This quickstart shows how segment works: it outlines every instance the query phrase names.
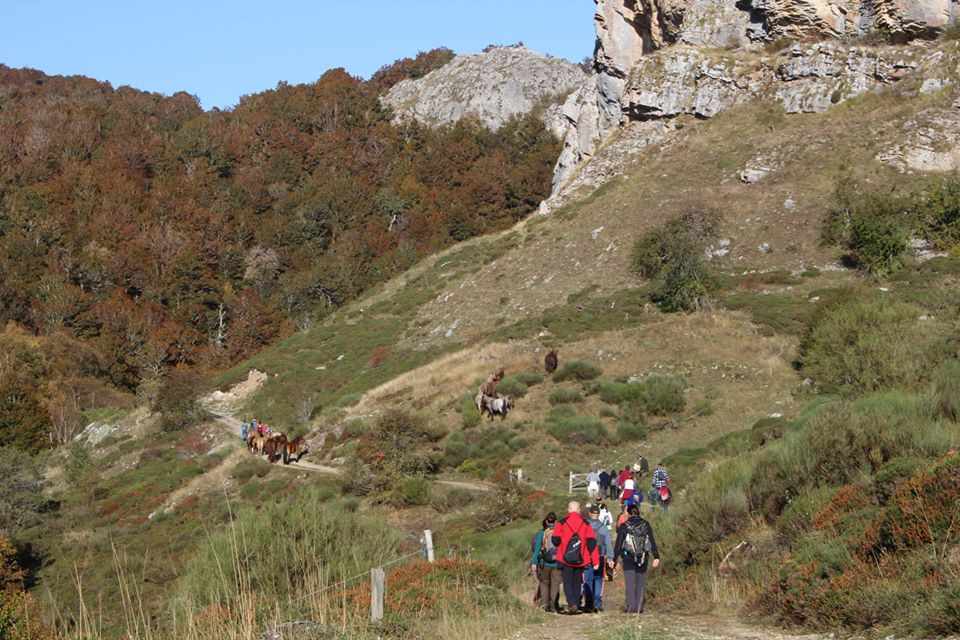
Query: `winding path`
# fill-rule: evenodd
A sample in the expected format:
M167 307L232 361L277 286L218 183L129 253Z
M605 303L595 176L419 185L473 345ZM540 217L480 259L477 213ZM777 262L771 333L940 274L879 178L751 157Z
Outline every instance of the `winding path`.
M343 470L332 466L322 465L307 461L297 460L286 465L278 464L279 468L294 470L303 470L315 473L338 476L343 474ZM225 433L231 438L235 438L240 433L243 423L228 413L208 408L208 412L222 425L228 428ZM492 492L496 487L490 483L434 479L429 479L436 484L473 491L484 492Z

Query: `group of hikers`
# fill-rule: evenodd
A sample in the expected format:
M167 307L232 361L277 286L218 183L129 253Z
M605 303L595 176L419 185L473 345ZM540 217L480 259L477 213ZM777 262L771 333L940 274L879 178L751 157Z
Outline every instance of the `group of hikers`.
M249 423L241 423L241 437L245 442L249 451L258 455L266 455L269 462L273 463L282 458L283 464L288 464L294 459L298 462L306 446L306 440L303 436L289 440L285 434L276 431L270 426L255 419Z
M625 613L643 613L647 568L658 568L660 555L651 525L641 516L638 504L623 505L624 512L617 522L615 542L611 540L610 514L598 504L591 505L582 510L578 501L568 503L568 514L560 520L553 511L543 520L542 529L534 536L531 569L536 577L538 586L534 601L548 612L572 615L603 611L604 581L613 579L616 566L622 566L626 592ZM561 608L559 594L562 585L566 601L566 608Z
M625 584L627 613L642 613L647 570L659 566L659 553L651 525L639 514L644 495L637 485L650 468L642 457L632 468L628 466L619 472L595 471L588 474L588 493L593 501L584 508L576 501L569 502L567 516L559 520L554 512L547 514L532 542L531 570L538 580L534 601L548 612L572 614L603 611L603 582L613 580L616 566L622 567ZM669 475L661 462L655 469L648 494L649 504L661 506L666 514L672 497L669 487ZM603 499L619 500L620 513L615 522ZM562 584L567 608L561 609L559 594Z
M622 471L610 470L591 471L587 476L587 494L595 501L608 498L612 500L617 499L626 506L643 503L644 493L637 488L640 479L649 472L648 462L641 456L638 461L632 468L626 465ZM649 504L662 507L667 512L672 499L672 492L669 486L670 477L662 463L659 463L653 473L650 487L646 495Z

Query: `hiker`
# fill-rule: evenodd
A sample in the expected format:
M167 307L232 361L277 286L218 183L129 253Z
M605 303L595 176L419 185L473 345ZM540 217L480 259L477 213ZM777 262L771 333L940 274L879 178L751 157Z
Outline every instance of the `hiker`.
M617 485L618 481L618 475L616 470L612 469L609 473L609 477L610 479L608 489L608 499L615 500L619 494L619 490Z
M664 514L668 514L669 505L672 498L672 491L668 487L664 486L659 491L659 500L661 505L663 509Z
M588 482L587 493L591 500L596 501L599 495L600 489L600 475L595 471L591 471L587 476L587 484Z
M618 529L614 551L615 563L622 560L626 591L626 613L642 613L644 608L644 594L648 567L657 568L661 559L650 524L639 515L639 506L631 505L628 509L628 518Z
M649 473L649 464L647 459L643 455L638 455L638 459L635 467L639 473L639 476L642 477Z
M246 442L248 433L248 424L244 421L241 426L241 437L242 441Z
M629 466L625 466L623 470L618 474L617 481L617 499L621 496L623 489L626 480L630 478L631 472Z
M599 512L599 518L604 525L611 534L613 530L613 520L612 515L606 506L605 502L600 502L598 506Z
M564 591L567 603L567 613L573 615L580 614L580 601L584 570L587 565L592 565L595 570L599 570L599 557L596 537L592 526L588 524L580 514L580 503L573 501L568 504L568 515L556 525L551 539L557 547L557 558L561 568Z
M585 570L584 583L584 598L585 612L603 612L603 592L604 572L607 567L613 565L613 547L609 530L600 517L600 508L595 505L589 508L589 523L592 527L596 538L599 557L598 568L589 564Z
M600 495L604 500L608 497L611 480L610 474L604 469L599 473L599 485Z
M651 486L653 490L651 493L651 502L654 504L660 502L660 490L665 487L666 487L669 482L669 475L663 466L663 462L657 464L657 466L653 474Z
M555 512L549 512L542 523L542 529L535 536L533 542L533 556L531 562L531 569L537 577L539 586L536 601L549 613L559 613L559 594L562 581L562 573L557 560L557 547L552 540L553 532L556 526L557 518Z
M636 493L635 488L635 481L631 475L623 482L623 489L619 499L624 505L636 502L634 495Z

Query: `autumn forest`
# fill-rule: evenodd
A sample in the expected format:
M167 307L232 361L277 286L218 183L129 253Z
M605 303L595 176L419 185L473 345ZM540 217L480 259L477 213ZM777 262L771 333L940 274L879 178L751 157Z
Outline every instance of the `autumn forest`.
M83 425L83 411L132 402L136 394L148 394L172 371L212 372L227 367L277 339L301 329L429 253L457 241L506 227L530 213L548 192L558 146L536 112L492 132L469 118L445 129L393 123L377 97L403 78L420 76L450 60L452 51L439 49L386 66L366 81L335 68L308 85L279 84L274 90L243 97L232 111L203 111L195 97L182 93L167 97L78 77L51 77L35 70L0 68L0 444L32 451L66 442Z

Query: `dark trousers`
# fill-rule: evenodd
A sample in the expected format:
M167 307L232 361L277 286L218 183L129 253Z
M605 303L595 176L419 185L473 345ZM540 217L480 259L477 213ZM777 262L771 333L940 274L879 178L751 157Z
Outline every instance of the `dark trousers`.
M560 568L541 567L539 570L539 603L547 612L557 612L559 608L559 594L562 581L562 573Z
M640 571L636 564L629 562L624 562L623 569L625 582L626 600L626 611L629 613L642 613L644 608L644 596L646 580L647 575L645 571Z
M580 608L581 591L583 583L583 575L584 571L583 567L576 567L562 566L562 577L565 597L567 602L568 608Z

